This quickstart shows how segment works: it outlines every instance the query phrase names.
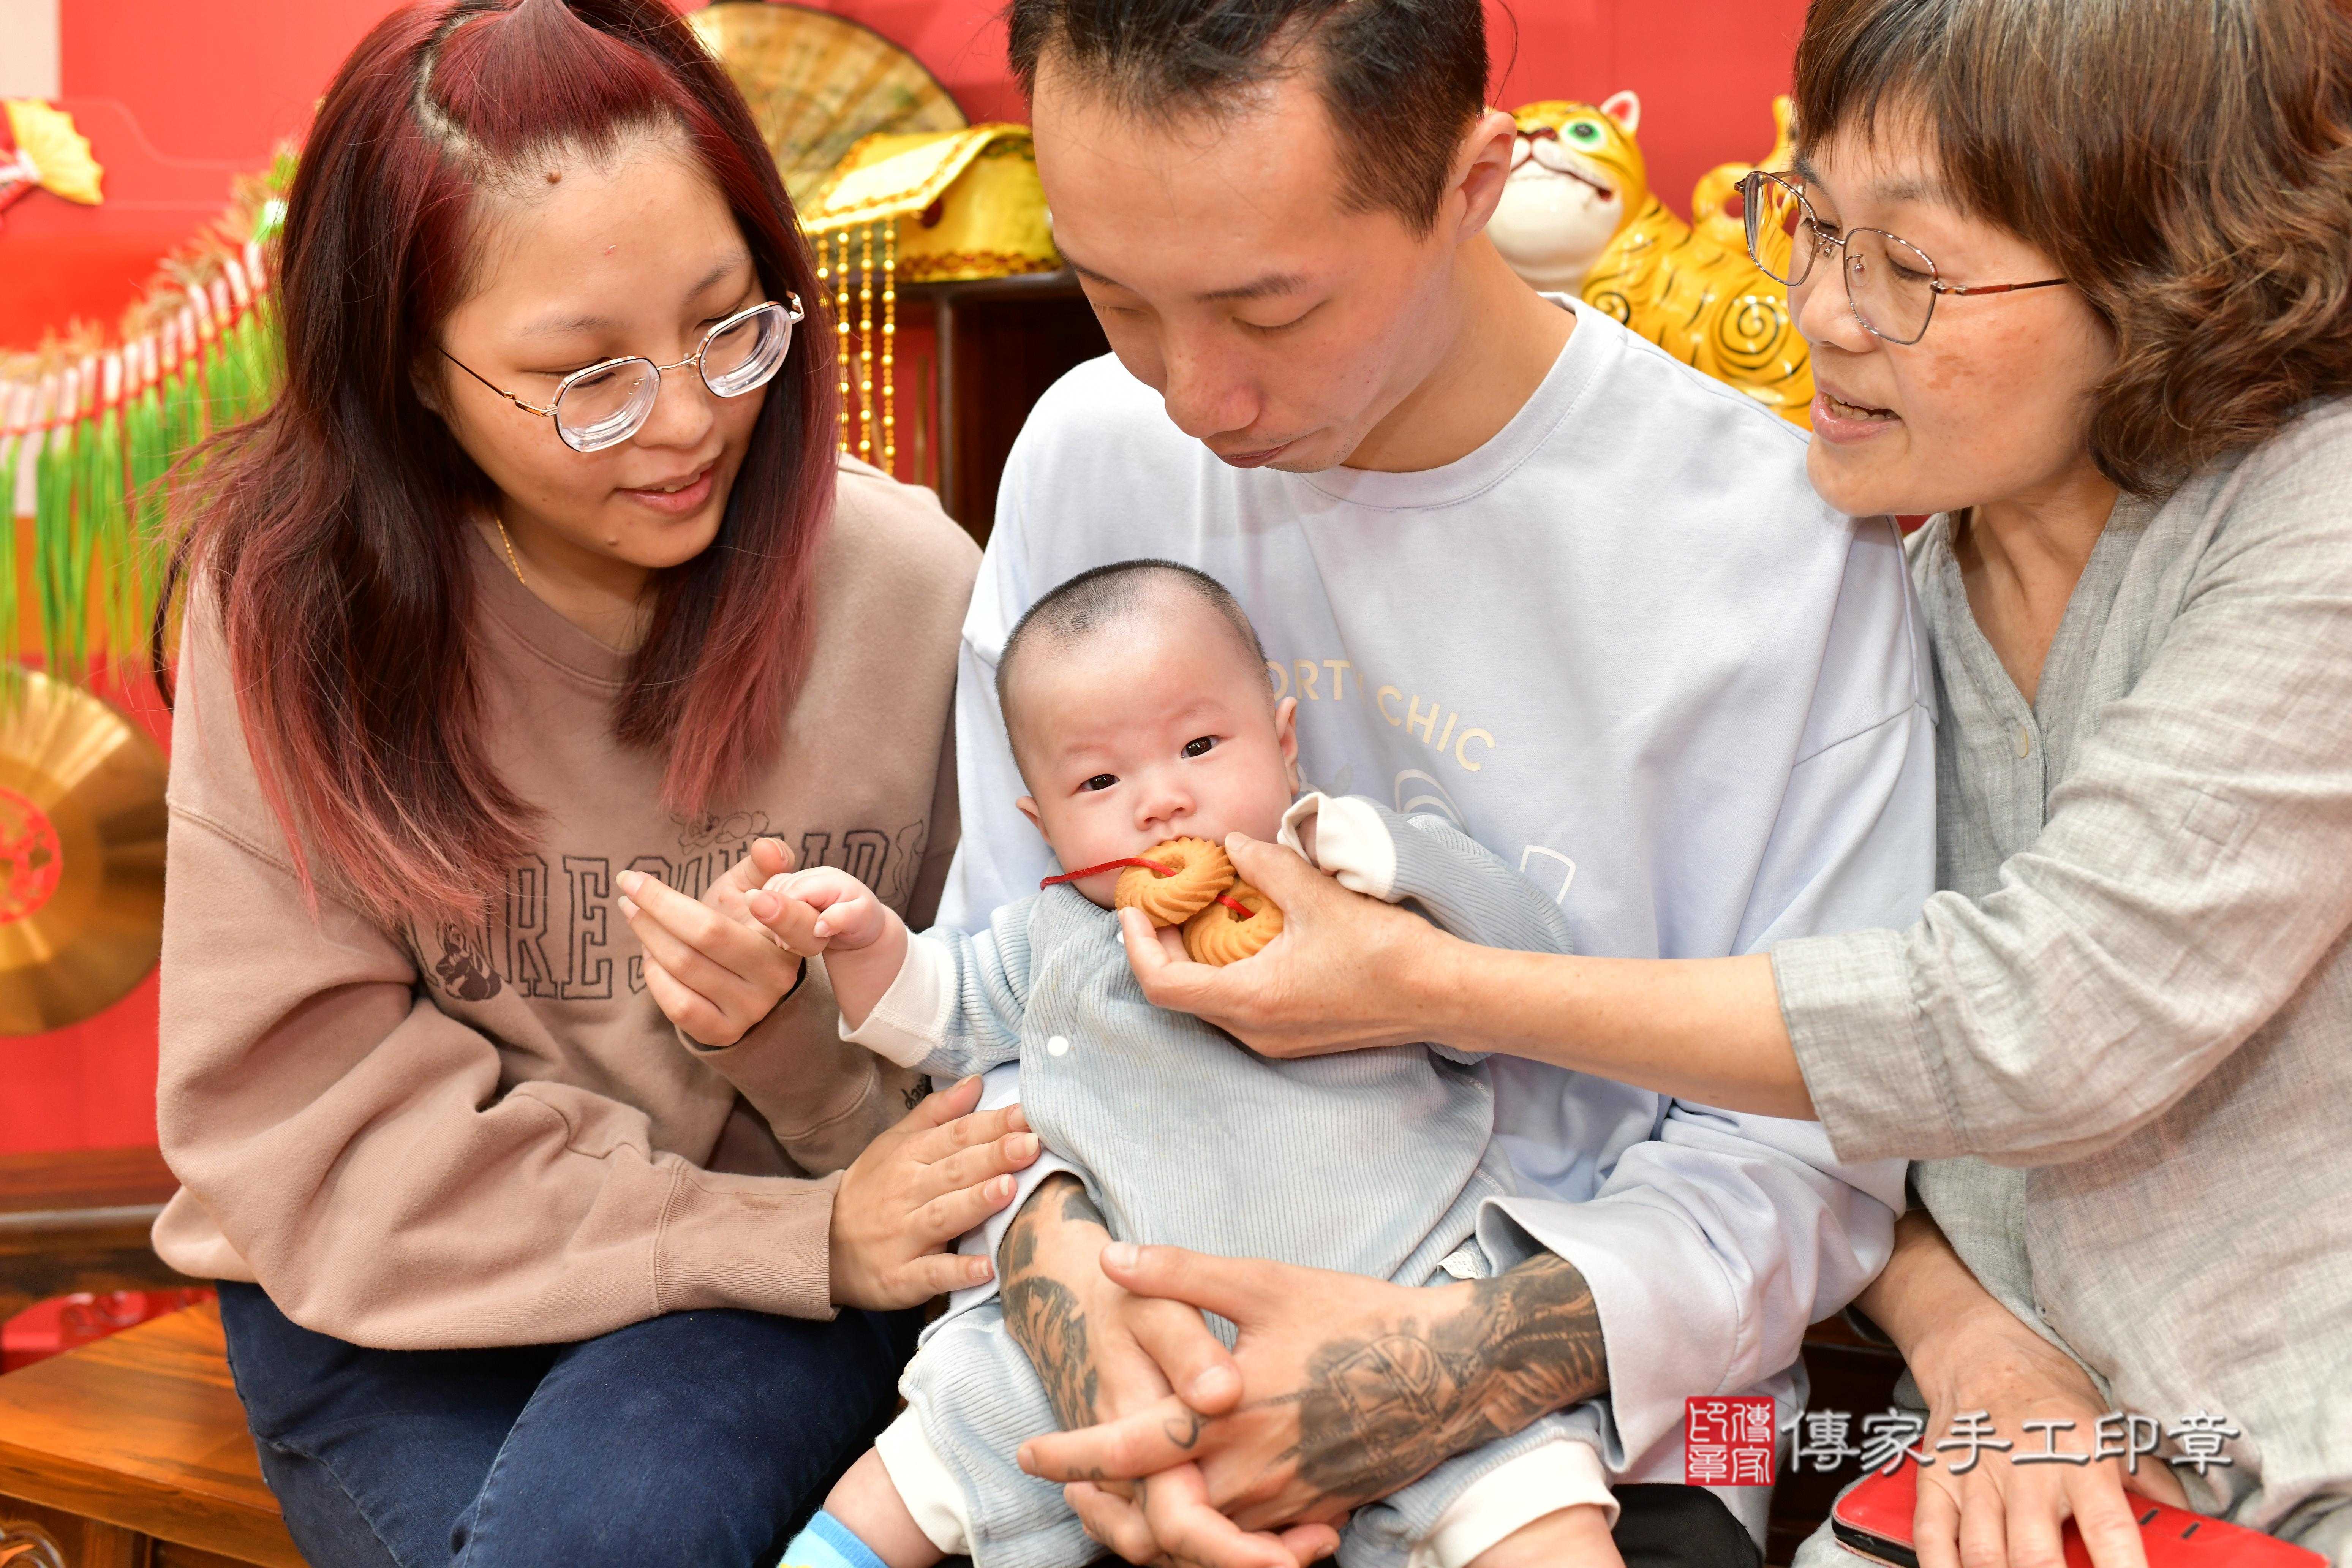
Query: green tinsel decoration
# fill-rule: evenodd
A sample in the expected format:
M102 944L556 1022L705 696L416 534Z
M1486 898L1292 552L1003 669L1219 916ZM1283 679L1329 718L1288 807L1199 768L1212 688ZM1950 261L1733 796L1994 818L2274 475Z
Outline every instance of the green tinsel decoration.
M65 662L51 661L50 668L68 679L79 679L86 668L89 655L89 617L87 587L92 574L92 558L104 530L106 479L103 442L99 420L94 416L79 421L73 427L75 491L65 547L56 557L58 619L54 636Z
M202 459L196 449L215 426L214 385L220 373L213 341L205 341L197 351L183 362L188 372L190 393L190 438L186 460L192 470L202 467Z
M57 595L62 582L62 557L72 546L75 475L79 463L79 422L52 426L45 437L37 460L34 576L40 616L40 636L45 664L51 671L65 671L59 631L64 618Z
M135 586L135 606L131 618L134 636L143 639L160 586L164 515L163 482L168 468L168 449L161 382L146 386L129 405L124 424L131 504L129 549Z
M244 237L206 240L243 247L236 262L216 266L208 260L172 268L181 281L144 308L165 331L127 342L114 354L66 374L80 407L58 411L55 423L0 444L0 521L13 522L17 485L24 482L35 504L27 557L0 546L0 700L5 700L22 638L34 638L49 670L67 680L89 676L93 660L136 659L142 655L167 552L166 495L175 466L190 462L207 437L257 416L275 399L283 379L280 324L262 255L284 227L284 193L294 176L295 154L283 151L259 187L239 192L248 217ZM114 363L116 397L110 401L88 367Z
M6 444L5 454L0 454L0 519L8 524L0 533L0 701L13 702L18 688L20 619L15 502L25 449L33 437L21 434Z
M239 422L257 416L266 407L270 387L258 312L249 310L243 312L230 330L239 367L241 395L236 416Z
M130 531L122 415L119 404L103 409L96 420L92 439L91 484L87 495L90 512L85 522L85 547L76 563L79 578L70 602L85 607L77 616L79 633L87 637L89 581L96 575L110 573L120 586L131 583ZM119 590L107 595L102 613L106 651L122 655L136 646L130 624L137 614L131 595Z
M175 466L194 448L198 432L196 393L191 364L192 354L185 353L164 381L163 399L166 414L167 463Z

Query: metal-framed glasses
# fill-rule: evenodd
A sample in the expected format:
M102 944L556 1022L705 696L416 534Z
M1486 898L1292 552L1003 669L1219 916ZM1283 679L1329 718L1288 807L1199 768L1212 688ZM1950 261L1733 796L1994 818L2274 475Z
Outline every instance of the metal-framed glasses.
M1941 279L1932 261L1915 246L1883 229L1862 227L1836 233L1819 221L1802 190L1773 174L1758 171L1748 174L1739 185L1747 242L1751 258L1771 279L1791 287L1804 283L1817 263L1840 251L1850 307L1861 326L1893 344L1915 344L1925 335L1939 296L1999 294L2063 285L2064 278L1993 285L1957 286Z
M656 403L662 374L693 364L714 396L736 398L769 383L783 364L792 343L793 326L806 318L799 298L788 292L785 302L764 301L715 323L694 353L672 364L659 365L641 356L625 356L598 363L564 375L548 406L536 405L497 386L442 349L443 357L522 411L551 418L560 439L577 452L595 452L626 440L644 426Z

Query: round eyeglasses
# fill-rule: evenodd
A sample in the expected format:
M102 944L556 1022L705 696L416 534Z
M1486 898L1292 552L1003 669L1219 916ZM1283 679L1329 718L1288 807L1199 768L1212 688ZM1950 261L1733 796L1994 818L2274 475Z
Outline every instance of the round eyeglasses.
M798 296L788 292L785 302L766 301L733 314L712 326L696 353L670 365L658 365L641 356L626 356L601 362L563 376L550 405L541 408L498 387L442 349L443 356L500 397L529 413L551 417L560 438L577 452L595 452L626 440L644 426L656 402L663 373L693 364L713 395L733 399L762 386L773 378L788 356L794 325L806 318Z
M1791 287L1804 283L1817 261L1841 250L1849 304L1858 322L1872 334L1895 344L1916 344L1925 334L1939 296L1990 295L2063 285L2064 279L1993 285L1957 286L1941 280L1932 261L1916 247L1886 231L1863 226L1837 234L1820 223L1801 189L1771 174L1755 170L1738 184L1749 256L1771 279Z

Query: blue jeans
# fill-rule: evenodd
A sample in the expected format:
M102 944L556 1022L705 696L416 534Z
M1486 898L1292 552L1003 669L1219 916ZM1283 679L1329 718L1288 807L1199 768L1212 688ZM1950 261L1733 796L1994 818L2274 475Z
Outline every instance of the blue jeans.
M223 1281L220 1304L232 1371L270 1485L296 1542L313 1568L508 1568L676 1563L714 1568L772 1564L787 1539L892 1414L897 1377L911 1349L920 1314L845 1311L830 1323L734 1310L688 1311L655 1318L581 1343L450 1352L394 1352L362 1348L295 1326L256 1286Z

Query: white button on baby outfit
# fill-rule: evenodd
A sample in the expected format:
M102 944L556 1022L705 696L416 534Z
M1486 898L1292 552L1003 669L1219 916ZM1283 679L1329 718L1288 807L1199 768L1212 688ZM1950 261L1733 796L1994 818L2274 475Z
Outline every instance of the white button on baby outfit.
M1045 1047L1048 1054L1057 1058L1066 1055L1070 1048L1071 1043L1067 1037L1055 1034L1048 1038Z
M2030 753L2032 749L2032 734L2028 727L2021 722L2017 727L2015 734L2014 746L2016 756L2021 759L2026 758Z

